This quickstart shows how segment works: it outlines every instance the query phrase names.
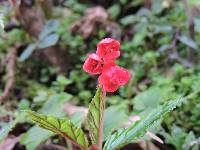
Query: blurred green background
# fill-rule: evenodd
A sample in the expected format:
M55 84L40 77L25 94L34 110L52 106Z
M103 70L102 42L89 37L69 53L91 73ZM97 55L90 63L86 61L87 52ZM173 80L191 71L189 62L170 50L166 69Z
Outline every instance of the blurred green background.
M96 44L105 37L113 37L121 42L121 55L116 63L131 71L132 79L125 87L121 87L117 92L107 96L107 101L105 138L109 135L109 131L113 131L127 121L130 116L144 116L157 106L166 101L182 97L186 98L184 104L158 123L152 131L164 140L165 144L161 144L148 138L143 139L134 145L139 145L138 149L153 150L157 149L172 150L198 150L200 142L200 66L199 62L200 56L200 0L194 0L101 0L12 0L0 2L0 125L0 148L9 138L12 142L10 149L21 150L25 149L30 150L41 149L41 150L57 148L70 147L70 143L55 135L32 124L29 119L20 114L21 109L31 109L42 113L59 117L67 116L80 126L84 118L83 110L88 106L95 92L97 83L97 77L91 76L83 71L82 66L88 53L96 51ZM123 148L128 150L134 148Z

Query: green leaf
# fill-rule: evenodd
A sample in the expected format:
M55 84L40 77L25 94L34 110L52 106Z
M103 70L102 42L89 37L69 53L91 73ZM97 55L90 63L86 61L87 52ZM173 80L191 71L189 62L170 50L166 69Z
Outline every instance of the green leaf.
M186 135L186 138L184 143L182 147L183 147L183 150L190 150L188 149L195 150L199 150L199 148L200 148L198 144L192 145L192 149L191 147L191 143L195 143L193 142L199 139L196 139L195 134L191 131L190 130L189 134Z
M64 119L58 119L52 116L41 115L41 114L28 110L24 111L29 115L34 122L35 122L41 127L45 129L49 130L66 138L77 144L81 147L83 148L87 148L88 147L88 143L87 138L81 128L79 128L73 124L70 120Z
M39 38L40 41L44 39L49 35L57 30L60 24L61 23L57 20L51 20L49 21L48 21L44 28L42 32L40 33Z
M95 95L90 104L89 109L89 110L86 122L89 128L91 140L92 140L92 144L97 144L99 139L98 140L99 131L101 127L100 128L100 123L102 120L103 111L105 106L104 107L104 103L101 99L102 93L102 89L100 88L98 88Z
M47 100L39 111L41 113L47 115L52 115L56 117L64 117L65 115L64 111L63 110L64 103L68 101L72 98L72 95L71 95L67 93L61 93L57 94L54 94L50 96L48 96L48 94L41 96ZM42 129L35 125L36 126L31 127L22 137L20 141L20 143L26 146L26 149L31 150L35 150L39 144L45 141L49 138L55 134L47 130ZM38 134L39 133L41 134ZM38 138L35 138L36 137Z
M20 110L24 109L28 109L30 105L30 102L26 99L22 99L18 104L18 109Z
M182 147L184 143L185 138L187 135L185 131L183 131L185 130L179 127L174 124L171 128L171 133L165 132L167 131L163 131L162 130L161 135L163 135L165 139L165 142L172 145L178 150L180 150L184 148Z
M138 94L132 101L135 108L135 110L141 111L145 110L144 111L148 113L150 111L148 110L152 110L156 107L162 102L167 99L171 99L170 95L171 96L173 92L173 89L168 87L163 87L161 88L157 86L153 87L152 87Z
M133 15L129 15L125 17L123 17L120 21L120 23L125 26L136 23L139 19L138 18L137 16Z
M82 111L78 112L76 112L71 115L70 118L71 122L75 124L77 127L81 127L82 124L85 118L85 113Z
M189 0L188 2L191 7L200 5L200 1L198 0Z
M195 31L199 33L200 33L200 27L199 29L200 23L200 18L199 17L195 17L197 18L194 18L195 27Z
M21 114L19 114L15 119L6 125L1 128L0 131L0 144L4 138L6 138L10 131L14 128L16 124L23 120L24 120L24 116Z
M35 43L34 44L30 44L22 53L19 58L20 61L24 61L28 58L30 57L30 56L33 52L37 46Z
M111 14L112 18L116 19L119 15L121 10L120 9L120 5L119 4L115 4L111 6L108 10L109 13Z
M146 26L147 22L143 23L138 27L138 31L140 31L135 33L137 34L135 34L131 44L135 45L133 46L136 47L142 44L144 40L147 35L147 24Z
M182 43L194 49L197 49L197 44L194 42L196 41L194 41L190 38L186 36L180 36L179 39Z
M55 94L49 97L49 98L45 104L44 104L42 108L39 112L46 115L52 115L58 117L63 117L64 115L63 109L64 105L63 104L68 101L72 98L72 95L71 95L67 93L63 92L64 93Z
M4 33L4 26L5 28L4 21L4 16L0 11L0 34Z
M72 82L72 81L68 79L63 75L59 75L56 80L58 84L65 86L71 84Z
M47 130L39 127L37 126L33 126L33 127L29 129L27 133L23 135L20 141L20 144L25 145L27 150L36 150L36 148L39 144L43 142L50 137L54 135L56 135L50 131Z
M144 118L127 128L121 129L112 135L110 137L106 142L103 150L111 150L118 149L127 144L139 139L140 138L144 136L147 130L151 127L166 114L176 108L176 106L182 102L183 100L184 99L179 99L177 100L168 102L161 106L156 109L155 109Z
M112 132L123 124L124 124L124 122L128 121L128 117L125 112L125 109L120 106L112 106L108 108L107 108L105 112L105 116L104 131L104 139L106 139L111 133ZM113 117L114 116L116 117Z
M39 40L38 48L42 49L45 48L55 45L58 41L59 37L57 34L53 33L54 34L51 34L46 37L40 41Z
M153 13L157 14L161 13L164 8L162 5L163 1L164 0L153 0L152 5L153 3L152 8Z

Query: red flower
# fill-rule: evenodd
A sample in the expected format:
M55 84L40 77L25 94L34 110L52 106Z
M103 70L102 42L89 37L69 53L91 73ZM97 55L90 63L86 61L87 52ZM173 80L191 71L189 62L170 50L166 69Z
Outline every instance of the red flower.
M130 79L131 75L129 71L114 64L114 63L110 63L104 66L102 74L100 75L98 80L99 82L103 87L105 91L110 92L114 92L121 86L125 85Z
M97 52L96 50L97 55L101 57L106 60L106 59L110 59L112 60L119 57L120 55L120 50L119 52L120 44L118 41L111 38L106 38L102 40L101 40L97 46Z
M89 54L83 66L83 69L87 72L93 75L101 74L98 79L99 82L106 92L115 92L119 87L124 85L129 81L131 76L129 71L116 65L114 61L114 60L120 56L120 50L119 52L120 44L118 41L110 38L106 38L99 42L99 44L97 46L97 50L95 55L95 53Z
M88 55L88 57L85 62L83 66L84 71L85 71L93 75L96 75L101 73L102 71L102 61L100 57L94 53L92 53Z

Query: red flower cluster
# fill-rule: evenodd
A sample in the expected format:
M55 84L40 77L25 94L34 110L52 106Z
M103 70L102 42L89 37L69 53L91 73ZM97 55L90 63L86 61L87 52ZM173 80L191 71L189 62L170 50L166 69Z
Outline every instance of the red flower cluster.
M83 66L83 69L87 72L93 75L101 74L98 79L100 85L102 85L105 91L108 92L114 92L121 86L125 85L130 79L131 75L129 71L123 68L116 65L114 61L115 61L116 57L117 59L120 55L120 50L119 52L120 47L120 43L117 41L111 38L105 38L98 43L96 53L92 53L88 55L88 57L85 62Z

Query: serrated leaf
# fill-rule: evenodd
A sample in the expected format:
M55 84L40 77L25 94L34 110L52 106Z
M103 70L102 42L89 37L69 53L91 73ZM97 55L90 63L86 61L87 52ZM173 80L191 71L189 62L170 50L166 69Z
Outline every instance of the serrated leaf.
M63 110L64 104L65 102L69 101L72 97L73 96L67 93L60 93L58 94L54 94L49 96L47 95L43 95L42 97L47 100L46 101L43 106L39 111L41 113L47 115L52 115L60 118L65 116L65 114ZM39 144L40 144L45 141L49 138L55 134L50 131L43 129L36 125L32 127L21 137L20 143L26 146L26 149L31 150L35 150ZM38 134L39 133L41 134ZM35 138L36 137L38 138Z
M42 115L32 111L28 110L26 111L25 111L31 118L34 122L35 122L41 127L45 129L49 130L66 138L70 140L74 143L78 144L80 147L84 149L88 147L88 141L86 136L82 130L83 129L79 128L73 124L70 120L64 119L58 119L52 116L48 116Z
M177 100L168 102L152 111L148 116L144 118L127 128L121 129L116 132L112 135L110 137L106 142L103 150L113 150L118 149L127 144L139 139L140 138L144 136L147 130L159 120L167 113L173 110L178 105L183 101L183 99L179 99Z
M104 103L101 99L102 93L102 89L100 88L98 88L95 95L90 104L87 118L86 122L88 126L90 132L90 136L92 141L92 144L96 145L97 144L99 139L98 140L99 136L99 131L101 127L100 128L100 123L102 120L103 111L105 106L104 107Z

